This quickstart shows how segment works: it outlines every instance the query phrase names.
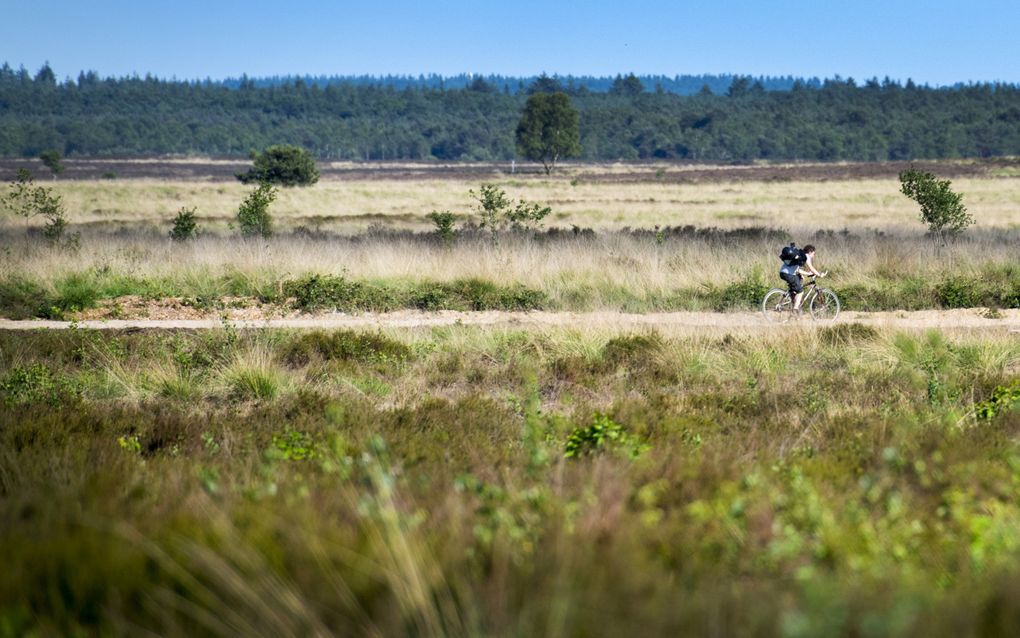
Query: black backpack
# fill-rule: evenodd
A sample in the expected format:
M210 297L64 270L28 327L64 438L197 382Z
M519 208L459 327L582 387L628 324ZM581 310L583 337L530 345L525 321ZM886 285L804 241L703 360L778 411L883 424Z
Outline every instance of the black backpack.
M796 247L794 242L783 248L779 255L780 260L784 262L787 265L803 265L807 262L807 257L803 250Z

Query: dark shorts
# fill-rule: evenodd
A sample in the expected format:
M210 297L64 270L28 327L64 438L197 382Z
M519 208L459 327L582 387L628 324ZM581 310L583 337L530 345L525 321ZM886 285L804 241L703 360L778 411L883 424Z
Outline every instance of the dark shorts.
M802 279L800 275L780 272L780 276L789 286L790 295L798 294L803 291Z

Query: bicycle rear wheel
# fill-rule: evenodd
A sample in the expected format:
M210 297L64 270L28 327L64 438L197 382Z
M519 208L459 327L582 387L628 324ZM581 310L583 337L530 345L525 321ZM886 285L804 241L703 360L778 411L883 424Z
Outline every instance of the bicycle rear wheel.
M767 321L771 323L783 323L789 320L792 314L792 301L786 290L775 288L768 291L765 296L762 303L762 311Z
M826 321L834 321L839 313L841 308L839 299L833 291L826 289L818 289L817 292L811 300L809 309L813 318L817 320Z

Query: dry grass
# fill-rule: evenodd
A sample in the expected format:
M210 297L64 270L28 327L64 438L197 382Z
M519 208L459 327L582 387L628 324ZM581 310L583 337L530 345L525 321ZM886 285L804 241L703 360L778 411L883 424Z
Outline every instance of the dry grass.
M603 229L681 225L711 226L725 228L764 226L798 231L822 229L853 229L916 230L919 226L915 205L899 193L896 179L867 179L848 181L804 182L670 184L640 183L606 184L579 183L530 175L511 180L495 174L492 178L512 196L550 205L554 209L549 224ZM432 210L448 210L464 216L470 214L473 203L467 192L480 186L478 182L453 179L325 181L307 189L284 189L272 210L279 228L305 227L353 233L376 223L395 228L424 229L430 226L425 216ZM234 183L135 180L91 182L57 182L52 185L64 198L72 224L116 228L126 225L156 227L166 232L171 218L183 206L196 206L203 227L224 233L248 187ZM953 181L981 228L1015 228L1020 225L1020 178L1013 176L992 179L961 178ZM21 227L33 222L7 219L6 223Z

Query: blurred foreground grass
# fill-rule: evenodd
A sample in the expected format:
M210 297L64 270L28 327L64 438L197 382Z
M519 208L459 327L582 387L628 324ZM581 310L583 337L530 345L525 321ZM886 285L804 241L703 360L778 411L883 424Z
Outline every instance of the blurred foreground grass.
M370 332L33 332L0 334L0 635L318 635L416 636L777 635L792 636L1017 635L1020 628L1020 347L1015 335L991 332L892 332L852 323L814 331L686 333L555 329L526 331L461 327Z

